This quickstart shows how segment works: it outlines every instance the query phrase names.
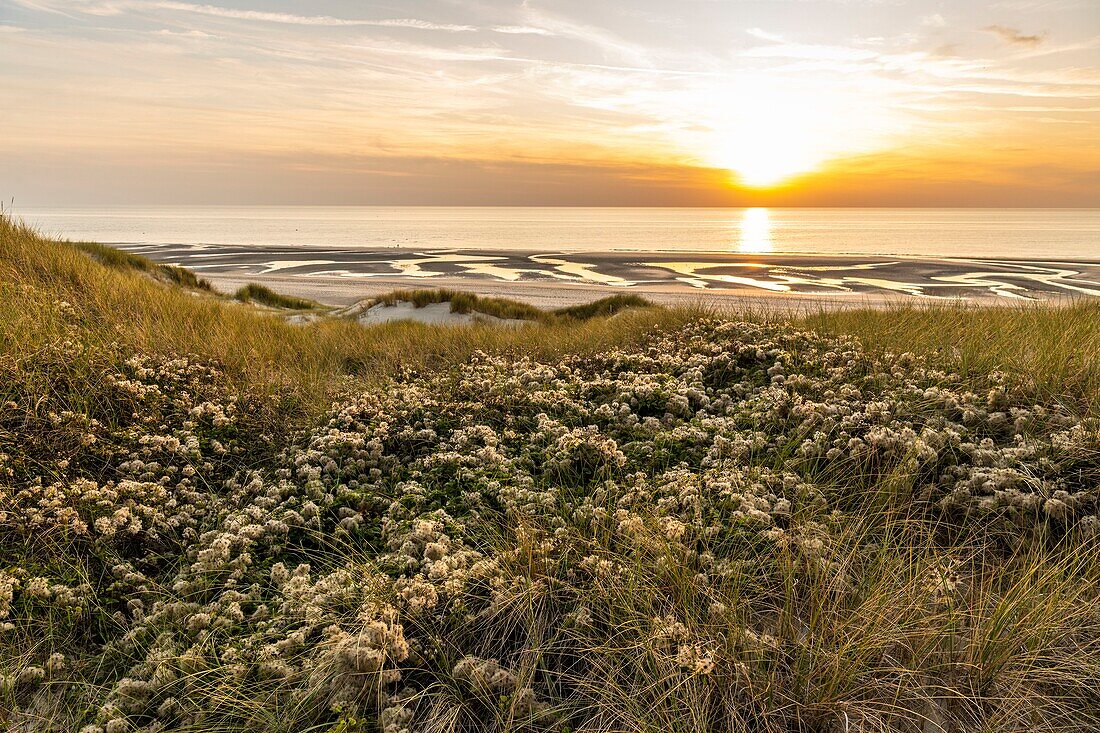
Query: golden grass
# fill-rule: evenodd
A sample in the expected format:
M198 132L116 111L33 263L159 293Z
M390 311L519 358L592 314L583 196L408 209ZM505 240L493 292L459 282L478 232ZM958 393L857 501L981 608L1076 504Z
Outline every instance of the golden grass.
M1000 371L1023 377L1034 385L1045 398L1063 403L1076 410L1095 412L1100 408L1100 301L1083 299L1069 305L1053 307L1040 304L1025 304L1013 307L917 306L896 306L887 308L821 312L798 318L801 324L818 330L855 335L871 348L924 355L965 376Z
M400 302L409 302L419 309L431 304L448 303L452 313L466 313L475 312L500 318L537 321L546 320L547 314L534 306L510 299L479 296L471 293L447 289L400 289L383 294L372 299L374 304L395 305Z
M287 310L312 310L320 307L318 303L311 300L289 296L276 292L265 286L254 283L249 283L237 290L234 294L234 299L246 303L253 302L270 307Z
M406 368L426 368L459 362L478 350L553 359L565 354L598 353L617 346L638 343L655 329L674 329L708 312L703 308L652 308L633 296L614 296L583 306L548 312L518 302L439 290L397 291L379 299L379 303L406 299L419 304L448 301L461 312L472 309L501 317L542 320L538 333L480 325L460 327L398 322L365 328L350 321L329 320L305 326L288 324L276 316L221 299L167 286L148 275L158 267L147 259L96 244L80 243L75 246L46 239L7 216L0 219L0 349L31 349L36 340L57 338L61 324L49 324L34 301L46 298L69 301L77 311L83 327L101 339L144 351L200 354L223 363L233 375L252 385L293 382L317 398L345 377L374 381ZM1089 413L1100 409L1100 302L1084 300L1068 306L971 307L951 305L909 305L779 316L756 313L737 314L747 320L780 319L823 331L855 335L870 348L916 353L965 376L1002 370L1028 379L1048 398ZM194 288L191 272L173 267L184 275L164 278ZM617 313L616 319L593 318Z
M503 319L526 320L549 324L565 321L580 321L598 317L610 316L631 308L653 308L653 304L640 296L631 294L619 294L602 298L585 304L559 308L547 311L525 303L509 299L480 296L472 293L447 289L405 289L390 292L376 297L372 302L388 305L394 305L399 302L409 302L418 308L437 303L448 303L452 313L466 313L475 312Z
M292 325L275 315L222 298L174 287L149 277L141 259L100 246L76 245L49 240L8 217L0 217L0 353L29 353L45 342L64 338L66 325L44 303L62 301L71 304L85 340L116 343L132 350L151 353L198 354L221 363L232 377L251 389L284 391L290 383L306 402L324 408L335 389L352 377L357 382L375 383L404 369L432 368L464 360L477 351L528 355L549 360L568 354L595 353L642 341L655 330L673 329L700 316L701 309L637 309L619 314L615 319L597 318L581 322L567 319L541 325L535 338L528 331L487 326L436 326L404 321L365 327L349 320L329 319L309 325Z
M204 290L213 292L213 287L207 280L198 278L193 272L179 266L158 264L145 257L97 243L81 242L74 245L100 263L112 268L122 270L133 270L147 273L156 278L188 288Z

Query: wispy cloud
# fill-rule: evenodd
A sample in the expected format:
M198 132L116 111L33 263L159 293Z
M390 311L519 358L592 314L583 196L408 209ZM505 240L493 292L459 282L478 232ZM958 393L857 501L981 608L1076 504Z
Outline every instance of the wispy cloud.
M745 32L751 36L763 40L774 42L784 42L785 39L781 35L769 32L757 27L753 27L751 28L747 28Z
M1008 43L1029 46L1034 46L1043 42L1046 37L1046 33L1036 34L1025 34L1017 29L995 24L986 27L982 30L997 36Z
M302 15L280 12L241 10L212 5L204 5L181 2L164 1L149 4L160 9L193 13L224 18L283 24L311 26L367 26L408 28L454 32L471 32L477 30L474 26L466 25L438 23L412 18L396 18L372 20L366 19L350 19L321 15Z
M579 40L596 47L614 57L624 59L637 66L652 65L656 49L627 41L617 34L595 25L578 21L542 10L525 1L522 8L525 27L532 27L557 36Z
M548 29L530 26L512 25L501 25L499 26L493 26L490 30L499 33L511 35L530 35L553 36L553 32Z
M405 28L456 33L473 32L479 30L476 26L465 24L440 23L416 18L393 18L371 19L344 18L327 15L312 15L231 8L216 5L182 2L175 0L74 0L62 3L34 0L15 0L20 6L39 11L64 14L77 13L100 16L114 16L133 11L143 12L160 11L187 13L217 18L287 25L321 27L382 27Z
M459 24L453 24L437 23L423 20L407 18L399 19L385 19L374 21L360 21L364 25L371 25L381 27L393 27L410 28L426 30L434 30L450 32L473 32L479 29L475 26Z
M366 39L346 46L347 47L411 59L415 58L439 61L463 61L467 62L484 61L514 61L506 52L497 47L439 46L408 43L391 40L380 40Z
M117 159L121 165L145 155L183 156L199 151L213 160L276 151L295 156L301 166L319 155L430 156L433 160L562 161L595 167L609 160L649 168L672 165L735 167L743 152L751 147L759 158L796 154L803 161L826 163L859 154L937 150L966 168L981 152L1018 147L1020 138L1052 165L1100 165L1095 136L1082 134L1095 124L1100 68L1093 52L1100 45L1095 29L1077 18L1050 18L1047 14L992 15L1021 28L1049 28L1050 32L1030 34L1004 25L984 28L1007 45L978 52L961 16L944 18L939 0L914 0L869 19L854 38L850 25L825 2L805 2L795 14L773 1L693 3L673 23L606 3L551 2L551 0L419 0L412 3L289 2L285 0L0 0L15 11L0 24L0 109L5 109L5 135L0 138L0 187L5 151Z
M219 36L195 29L180 31L169 29L159 29L152 32L155 35L173 38L208 39L214 39Z

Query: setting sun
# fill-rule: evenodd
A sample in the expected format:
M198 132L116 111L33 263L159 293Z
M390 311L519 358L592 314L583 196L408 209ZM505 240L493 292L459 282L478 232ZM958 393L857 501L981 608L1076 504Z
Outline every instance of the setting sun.
M826 161L876 148L892 134L902 128L902 123L881 110L873 112L874 106L861 90L835 85L807 85L805 81L772 74L757 73L740 77L737 81L710 97L701 114L712 131L701 144L707 164L730 171L736 184L750 188L768 188L782 185L794 177L815 171ZM861 108L867 111L854 120L850 111Z
M731 171L739 183L752 187L768 187L781 183L792 176L810 171L821 162L825 140L818 140L815 130L819 124L799 115L798 100L777 93L756 90L737 92L728 104L728 108L716 115L713 149L709 156L711 164Z
M766 188L775 186L798 174L813 170L820 161L818 156L806 148L801 149L793 142L763 136L754 139L744 140L732 140L714 156L715 164L722 168L730 170L738 183L751 188Z

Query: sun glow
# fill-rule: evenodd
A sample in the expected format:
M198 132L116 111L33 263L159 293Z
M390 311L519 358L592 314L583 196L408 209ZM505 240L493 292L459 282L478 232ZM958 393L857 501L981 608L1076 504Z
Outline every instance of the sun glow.
M716 143L712 159L717 166L730 170L741 184L755 188L765 188L775 186L796 175L811 171L821 163L824 156L816 150L812 140L796 127L793 120L776 120L771 125L762 118L758 120L744 120L730 132L723 135Z
M740 185L755 188L766 188L780 185L796 176L814 171L830 159L867 150L877 145L891 126L891 122L871 114L866 99L848 89L815 89L779 80L757 78L740 80L729 92L715 96L723 101L709 104L707 118L710 134L700 142L706 152L703 157L709 164L729 170Z

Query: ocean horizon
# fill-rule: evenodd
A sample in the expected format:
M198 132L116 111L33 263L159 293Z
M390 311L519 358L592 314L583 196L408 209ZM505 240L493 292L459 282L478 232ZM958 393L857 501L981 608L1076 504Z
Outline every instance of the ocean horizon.
M1100 208L895 208L523 207L349 206L149 206L15 207L12 212L46 236L123 245L236 245L262 250L266 247L336 248L369 251L390 248L421 250L502 250L538 252L682 252L891 256L933 258L1002 258L1024 260L1100 260Z

